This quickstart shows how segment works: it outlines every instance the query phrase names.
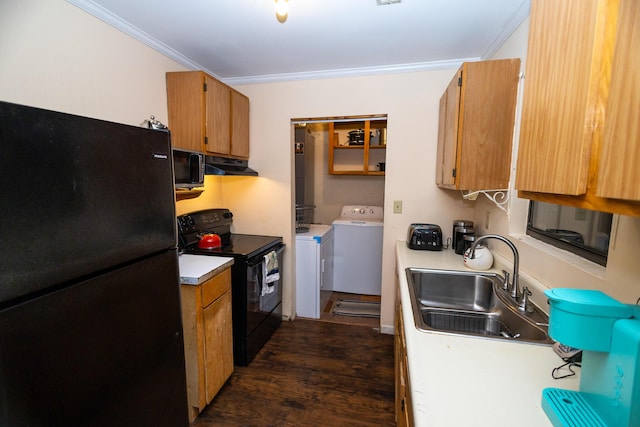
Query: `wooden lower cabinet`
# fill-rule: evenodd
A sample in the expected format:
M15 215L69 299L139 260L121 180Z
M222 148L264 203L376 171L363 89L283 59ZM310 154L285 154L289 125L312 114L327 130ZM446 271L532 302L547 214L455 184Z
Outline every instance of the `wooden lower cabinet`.
M409 377L407 361L406 347L404 331L404 326L402 318L402 307L400 301L400 296L396 294L395 331L394 351L395 377L395 390L396 422L397 426L402 427L410 427L414 425L412 411Z
M232 316L231 309L231 270L227 269L200 285L181 285L182 311L184 338L189 418L191 423L217 393L231 375L234 369L233 360Z

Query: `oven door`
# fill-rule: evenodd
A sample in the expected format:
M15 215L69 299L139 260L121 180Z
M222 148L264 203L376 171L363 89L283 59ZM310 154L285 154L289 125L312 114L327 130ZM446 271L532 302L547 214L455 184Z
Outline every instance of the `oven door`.
M272 316L281 317L282 285L282 273L284 245L280 245L273 249L277 255L280 278L268 284L267 286L265 272L265 262L264 257L268 252L262 254L255 257L247 262L247 334L251 334L267 317ZM271 288L270 291L264 290L267 288Z

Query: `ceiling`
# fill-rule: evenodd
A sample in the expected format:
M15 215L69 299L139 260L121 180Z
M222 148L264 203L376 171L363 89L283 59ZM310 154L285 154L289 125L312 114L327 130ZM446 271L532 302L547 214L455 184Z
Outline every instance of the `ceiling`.
M456 67L462 62L489 58L529 14L530 0L402 0L396 4L378 5L376 0L288 0L289 12L286 22L280 23L275 17L275 0L188 0L161 2L149 0L67 0L191 69L201 69L230 84L410 71Z

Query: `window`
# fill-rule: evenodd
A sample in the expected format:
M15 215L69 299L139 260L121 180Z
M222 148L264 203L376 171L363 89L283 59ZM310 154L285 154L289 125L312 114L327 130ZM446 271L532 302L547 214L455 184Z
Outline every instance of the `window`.
M606 267L613 214L542 202L530 202L527 230L527 234L554 246L571 252Z

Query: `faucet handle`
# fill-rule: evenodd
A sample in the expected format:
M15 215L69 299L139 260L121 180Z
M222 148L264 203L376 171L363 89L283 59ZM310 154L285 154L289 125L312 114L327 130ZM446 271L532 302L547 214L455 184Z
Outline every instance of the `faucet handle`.
M506 291L510 290L509 289L509 272L505 271L507 270L502 270L502 272L504 275L504 280L502 289Z
M527 288L529 287L523 287L522 295L522 299L518 306L519 310L522 311L526 312L530 312L533 310L532 309L529 305L529 298L532 294L532 292Z

